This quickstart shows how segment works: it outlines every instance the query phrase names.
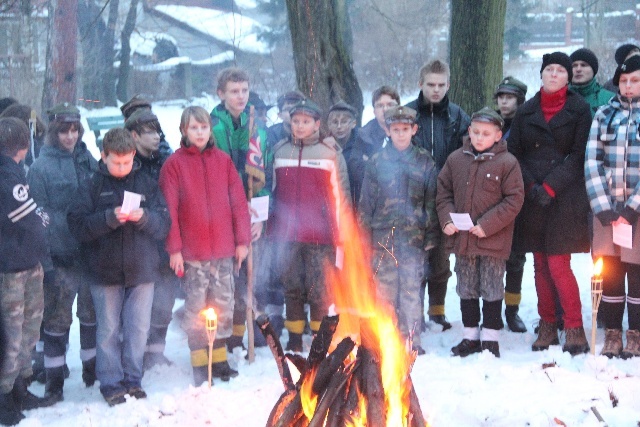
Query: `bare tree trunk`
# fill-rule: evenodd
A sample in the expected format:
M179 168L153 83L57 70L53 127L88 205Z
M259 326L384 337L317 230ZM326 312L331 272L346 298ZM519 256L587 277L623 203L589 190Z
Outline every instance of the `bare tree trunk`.
M130 40L132 34L134 30L137 17L137 8L140 0L131 0L130 7L122 30L121 37L120 66L118 72L118 80L116 90L117 96L120 101L125 102L129 99L128 89L129 83L129 78L131 69L130 62L131 53Z
M451 77L451 91L450 98L470 114L475 111L490 103L496 86L502 78L503 48L503 40L506 5L506 0L476 0L471 2L466 0L451 0L451 26L450 49Z
M115 32L118 16L119 0L110 0L109 7L109 15L108 17L106 37L104 41L105 62L106 67L104 71L106 78L102 80L104 96L104 105L111 106L117 106L116 95L116 76L114 68L115 52Z
M358 110L358 123L360 120L363 104L362 93L353 69L351 52L352 38L351 27L345 0L286 0L294 57L298 88L313 99L326 111L331 105L339 100L343 100Z
M75 103L76 97L76 85L77 79L76 72L77 50L77 0L50 0L48 11L49 20L45 75L42 102L42 109L46 110L59 103L66 102Z

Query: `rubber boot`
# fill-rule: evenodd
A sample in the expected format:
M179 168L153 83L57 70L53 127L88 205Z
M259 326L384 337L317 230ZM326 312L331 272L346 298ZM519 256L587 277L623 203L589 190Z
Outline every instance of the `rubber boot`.
M96 358L94 357L88 360L82 361L82 378L84 383L86 387L92 387L96 380Z
M512 332L521 333L526 333L527 329L524 323L518 314L519 309L519 305L506 305L505 310L505 316L506 322L509 328Z
M64 367L56 367L52 368L46 368L47 377L47 381L45 387L45 398L55 402L62 401L64 400L63 391L64 382L65 378L64 373Z

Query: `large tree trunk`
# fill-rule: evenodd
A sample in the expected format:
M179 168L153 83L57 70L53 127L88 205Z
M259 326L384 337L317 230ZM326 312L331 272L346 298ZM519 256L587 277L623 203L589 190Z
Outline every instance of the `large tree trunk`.
M124 103L128 101L129 97L128 91L130 71L131 70L130 61L131 54L130 39L135 27L137 16L137 11L139 0L131 0L130 9L129 9L121 35L120 66L118 72L118 79L116 91L118 99Z
M76 47L77 41L77 25L76 20L78 8L77 0L50 0L48 10L49 21L45 76L43 89L42 106L43 112L60 102L69 102L75 105L76 97L76 84L77 80L76 71L77 51Z
M351 28L345 0L286 0L294 57L298 88L313 99L326 111L331 105L340 100L344 100L359 111L358 121L359 123L363 104L362 93L353 69L351 51L352 39Z
M506 0L451 0L451 26L450 49L451 81L450 98L470 114L491 103L495 88L502 78L503 66L503 38L506 7Z

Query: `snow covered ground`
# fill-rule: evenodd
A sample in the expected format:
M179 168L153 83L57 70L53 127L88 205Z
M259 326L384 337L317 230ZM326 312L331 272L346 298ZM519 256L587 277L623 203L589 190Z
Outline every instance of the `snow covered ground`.
M601 426L589 408L595 406L610 427L637 426L640 419L640 359L622 360L582 355L573 358L556 346L547 351L534 353L529 348L535 338L532 325L537 321L536 298L533 282L532 261L528 259L523 287L522 316L531 331L520 335L503 330L500 340L502 357L497 359L487 352L462 359L449 356L449 348L461 341L462 331L458 297L455 293L455 277L451 278L447 300L447 314L454 328L444 333L436 326L421 336L428 354L417 358L412 376L423 410L431 426L529 426L538 427L558 425L577 426ZM131 426L263 426L271 409L283 390L274 360L267 348L257 348L256 361L250 365L238 354L230 355L231 363L236 365L241 375L227 383L216 382L212 388L192 386L188 347L185 335L175 321L170 325L166 354L174 362L173 366L155 367L144 375L143 386L149 395L147 400L133 400L110 409L103 400L97 386L85 388L81 380L77 323L73 325L68 360L72 374L65 384L65 400L51 408L29 411L20 426L106 426L110 427ZM572 265L580 283L585 326L589 337L591 329L589 280L591 261L587 254L574 255ZM45 390L42 385L34 385L30 389L41 396ZM602 349L603 331L598 330L597 350ZM610 390L620 401L614 409L609 394ZM311 337L304 337L307 348ZM544 368L547 363L555 367Z
M450 281L446 304L448 317L454 328L444 333L435 325L421 337L427 354L417 359L412 376L423 411L432 427L467 426L523 426L542 427L559 425L592 427L601 426L590 408L595 406L610 427L634 427L640 424L640 359L623 360L587 355L572 357L556 346L547 351L534 353L529 349L535 338L532 327L538 319L531 258L525 267L521 316L529 328L529 333L519 334L503 331L500 340L502 358L497 359L487 352L462 359L450 356L449 349L461 340L462 328L458 297L455 292L455 275ZM175 320L170 326L166 354L175 364L154 368L145 374L143 385L149 396L147 400L133 400L110 409L102 398L97 387L85 388L81 378L78 323L73 323L68 361L72 374L65 384L65 401L50 408L26 411L27 418L19 426L108 427L158 426L263 426L271 409L283 390L274 360L267 348L257 348L256 361L249 366L240 354L230 355L230 360L241 374L229 383L216 382L212 389L193 386L186 337ZM581 288L582 310L588 338L591 332L590 274L592 261L587 253L573 256L572 265ZM153 104L171 146L177 147L179 117L186 100ZM119 115L119 109L90 110L87 115ZM200 98L194 102L210 110L218 101L211 98ZM85 140L90 148L94 147L92 132L85 132ZM44 394L44 386L36 384L30 389L38 395ZM596 349L602 349L603 331L598 330ZM365 122L373 117L369 107L365 112ZM617 407L613 407L610 392L618 399ZM305 337L306 347L310 345L310 337ZM178 300L175 309L183 303Z

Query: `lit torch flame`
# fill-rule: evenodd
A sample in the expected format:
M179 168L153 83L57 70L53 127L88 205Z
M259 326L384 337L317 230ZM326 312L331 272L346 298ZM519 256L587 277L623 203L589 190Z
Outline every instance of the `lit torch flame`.
M593 277L597 279L600 279L602 275L603 265L603 261L601 256L594 264L593 271Z

